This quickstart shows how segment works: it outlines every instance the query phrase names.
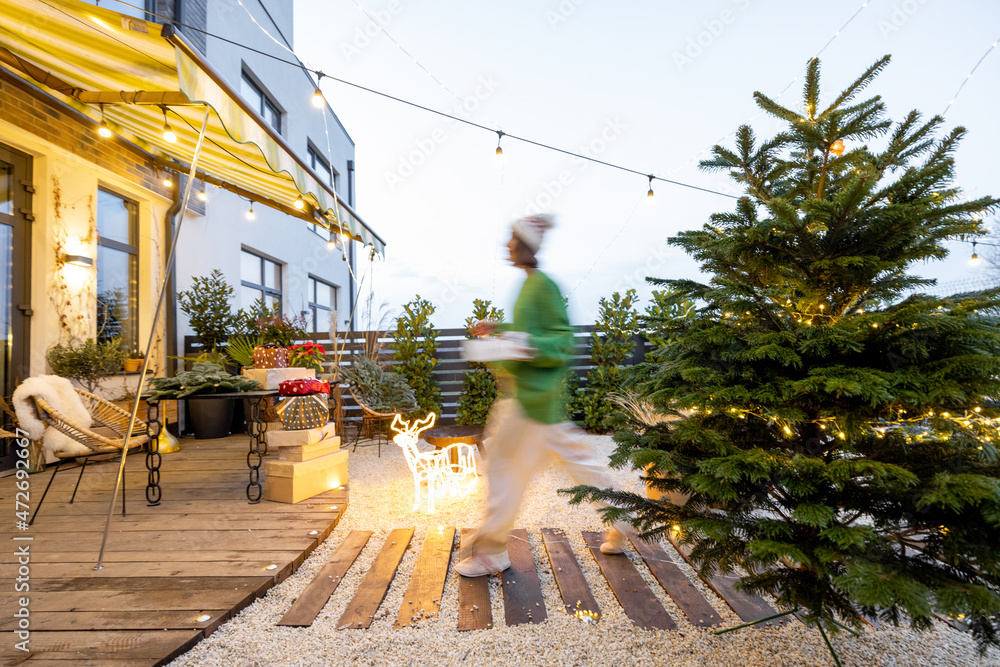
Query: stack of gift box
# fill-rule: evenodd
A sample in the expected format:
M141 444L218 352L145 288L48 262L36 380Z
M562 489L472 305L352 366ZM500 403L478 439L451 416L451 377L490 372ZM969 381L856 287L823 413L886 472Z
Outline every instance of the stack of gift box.
M266 435L269 452L278 452L277 460L269 458L263 465L265 481L264 499L278 502L296 503L348 483L348 450L340 450L341 440L329 418L329 384L315 379L315 370L302 368L259 368L243 370L243 374L260 382L263 389L278 389L281 395L277 407L277 413L281 421L269 423Z

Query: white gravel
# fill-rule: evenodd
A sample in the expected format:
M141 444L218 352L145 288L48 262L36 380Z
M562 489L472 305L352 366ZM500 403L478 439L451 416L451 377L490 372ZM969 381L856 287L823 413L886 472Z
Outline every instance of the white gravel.
M589 506L572 507L556 489L572 486L570 478L553 462L531 485L515 526L528 530L549 618L542 624L505 627L499 578L490 578L494 629L457 632L457 575L450 569L438 618L404 630L392 629L425 534L440 525L476 527L484 507L485 479L467 499L440 499L435 515L413 511L413 482L400 449L392 443L383 446L380 458L374 446L360 447L349 456L350 502L345 516L330 536L293 575L170 665L177 667L189 665L229 667L332 665L617 665L830 665L834 664L818 632L796 623L779 628L745 629L718 637L691 625L632 550L628 554L679 627L669 631L640 631L625 615L584 544L580 531L602 529L598 514ZM831 639L844 665L1000 665L1000 652L993 650L980 659L971 636L939 623L930 632L917 633L905 628L869 629L861 639L843 633ZM337 631L337 622L391 529L415 527L414 536L371 628ZM351 530L375 531L369 542L311 628L276 627L277 622ZM538 529L562 528L569 537L603 615L597 624L587 624L565 612ZM739 624L739 618L683 565L684 570L728 624ZM619 487L642 492L636 472L610 471ZM601 455L609 456L615 446L608 436L587 436ZM678 562L683 562L668 543L665 551Z

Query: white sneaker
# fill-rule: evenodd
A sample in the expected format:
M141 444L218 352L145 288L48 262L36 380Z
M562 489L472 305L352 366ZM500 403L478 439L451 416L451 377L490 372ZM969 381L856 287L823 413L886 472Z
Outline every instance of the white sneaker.
M611 527L604 534L602 543L600 547L600 551L605 554L621 554L626 551L628 544L628 538L618 529Z
M479 554L465 559L455 564L455 570L461 575L467 577L478 577L491 574L496 574L502 572L510 567L510 560L506 550L498 554Z

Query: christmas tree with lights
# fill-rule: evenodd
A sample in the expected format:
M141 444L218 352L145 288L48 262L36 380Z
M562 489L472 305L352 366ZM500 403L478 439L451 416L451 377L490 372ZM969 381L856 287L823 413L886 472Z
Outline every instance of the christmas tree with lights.
M665 343L633 373L631 390L647 405L678 420L640 420L641 411L620 415L613 465L642 469L657 489L691 496L683 505L610 490L577 488L575 500L598 499L617 504L608 517L629 517L646 535L668 535L689 545L702 573L738 572L742 589L773 595L784 610L796 609L808 623L835 630L837 623L860 628L865 617L927 629L935 615L968 624L981 648L997 644L1000 627L1000 423L996 400L1000 398L1000 288L936 298L919 291L934 282L906 273L914 263L944 258L948 239L970 240L984 234L981 218L1000 203L996 198L965 199L954 183L954 155L963 127L938 137L941 116L924 121L916 110L893 124L880 98L856 99L890 61L881 58L825 107L821 101L819 60L809 62L801 110L787 108L755 92L759 108L787 125L777 136L760 141L749 126L739 127L734 148L715 146L703 169L726 172L746 190L733 210L712 215L707 225L669 239L698 260L709 281L655 280L675 302L694 301L697 313L686 317L646 317L646 326Z

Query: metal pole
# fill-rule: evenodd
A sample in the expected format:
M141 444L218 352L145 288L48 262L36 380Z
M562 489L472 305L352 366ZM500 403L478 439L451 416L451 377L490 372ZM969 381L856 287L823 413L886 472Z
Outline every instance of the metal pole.
M180 219L175 230L168 255L164 263L163 277L151 327L137 389L131 411L130 419L124 440L121 459L114 489L109 507L98 560L94 568L101 571L113 511L116 503L118 491L122 482L129 443L132 435L143 385L145 380L158 321L167 288L169 274L173 264L177 241L196 173L197 166L204 141L211 108L206 104L203 123L194 152L180 210ZM147 446L158 446L156 442Z

